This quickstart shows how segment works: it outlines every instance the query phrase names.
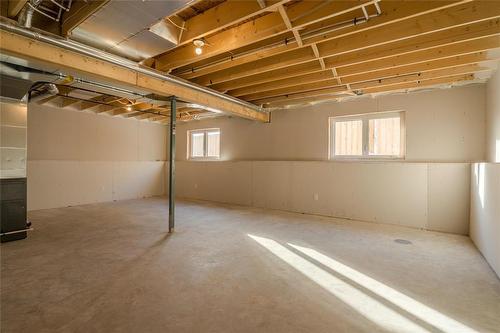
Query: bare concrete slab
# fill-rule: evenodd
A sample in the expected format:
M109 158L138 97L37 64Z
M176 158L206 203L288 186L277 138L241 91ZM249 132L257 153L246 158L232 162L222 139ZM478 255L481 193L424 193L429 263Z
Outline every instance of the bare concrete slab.
M36 211L29 214L36 230L25 240L1 245L1 332L500 332L500 281L467 237L395 227L252 208L184 201L178 203L176 228L174 235L167 235L168 206L164 197Z

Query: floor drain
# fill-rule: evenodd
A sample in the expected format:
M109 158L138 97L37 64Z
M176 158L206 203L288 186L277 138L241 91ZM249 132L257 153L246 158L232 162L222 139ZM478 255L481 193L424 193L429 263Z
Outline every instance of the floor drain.
M412 242L408 240L402 239L397 239L393 240L397 243L402 244L408 245L413 243Z

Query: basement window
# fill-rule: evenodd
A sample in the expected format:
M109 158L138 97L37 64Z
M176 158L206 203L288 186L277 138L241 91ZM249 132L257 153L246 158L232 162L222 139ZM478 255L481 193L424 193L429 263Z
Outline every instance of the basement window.
M400 159L405 157L405 141L404 112L399 111L397 112L381 112L350 116L330 117L329 122L330 145L329 154L329 159Z
M203 160L220 159L220 129L216 128L212 128L210 129L204 129L188 131L188 158L195 160Z

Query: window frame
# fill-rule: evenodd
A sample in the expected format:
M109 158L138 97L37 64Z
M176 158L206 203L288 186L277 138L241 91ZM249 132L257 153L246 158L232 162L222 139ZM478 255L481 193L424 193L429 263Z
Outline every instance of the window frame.
M220 128L203 128L201 129L195 129L187 131L187 159L194 161L216 161L220 160L221 152L221 146L222 132ZM208 133L213 131L219 131L219 156L207 156L208 148ZM203 133L203 156L198 157L196 156L192 156L192 133Z
M328 144L328 159L332 160L404 160L406 157L406 127L405 110L396 110L392 111L374 112L351 115L329 117L328 122L329 139ZM400 119L400 155L369 155L369 121L375 119L393 118L397 115ZM362 120L362 155L335 155L335 123L343 121L354 121L357 120Z

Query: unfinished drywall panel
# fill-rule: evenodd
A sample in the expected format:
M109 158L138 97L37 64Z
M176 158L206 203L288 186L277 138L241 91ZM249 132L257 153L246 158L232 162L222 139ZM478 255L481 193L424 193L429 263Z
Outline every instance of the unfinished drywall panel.
M32 210L61 207L99 202L112 201L113 196L112 181L112 165L108 162L95 162L67 161L58 160L54 161L28 161L28 210Z
M292 171L292 165L290 162L268 161L256 161L252 163L252 206L265 208L285 210L291 210L291 195L293 186Z
M477 163L472 165L471 172L471 203L470 226L470 235L473 241L490 265L500 278L500 164L496 163Z
M177 161L175 165L176 196L181 198L204 199L200 197L199 193L198 188L204 175L200 173L202 164L196 163L192 163Z
M138 151L139 147L138 138L139 133L138 131L139 123L128 119L115 119L109 116L101 116L103 119L97 122L97 138L99 143L103 143L103 146L98 150L97 159L106 159L116 161L137 161L139 156Z
M430 168L434 164L420 163L385 162L258 161L246 162L177 162L176 190L179 197L256 206L267 208L361 220L369 222L386 223L463 234L468 220L468 207L469 183L466 163L449 163ZM429 202L442 195L447 195L438 203L429 210Z
M138 160L145 161L165 161L167 158L168 149L167 140L168 134L165 126L161 126L148 122L139 121L138 124Z
M199 161L194 163L184 162L177 162L176 167L176 184L177 196L182 197L245 205L251 205L251 180L252 170L250 162L205 162Z
M166 127L162 125L143 121L99 115L89 112L81 112L58 108L52 105L39 105L31 103L28 109L28 210L60 207L90 203L161 195L165 193L165 159L167 151Z
M470 201L470 163L433 163L428 165L428 222L427 229L438 231L467 235L469 231Z
M17 101L1 98L0 99L1 104L2 102L2 106L0 109L0 117L2 125L6 125L15 126L25 127L27 123L27 111L26 104Z
M29 105L28 120L29 134L28 147L30 160L96 160L109 161L166 160L167 128L159 124L103 115L99 115L89 112L70 111L50 106L43 106L31 103Z
M486 132L487 148L487 161L495 163L500 163L500 72L498 69L495 74L490 79L487 84L486 93L487 115L486 124L487 128Z
M101 202L147 197L161 195L165 192L164 162L134 161L116 162L94 161L69 161L58 160L54 161L28 161L28 210L45 209Z
M427 173L425 164L395 163L358 163L340 162L336 163L314 162L293 162L293 168L292 209L295 211L341 217L373 222L388 223L420 228L427 220L427 188L426 181Z
M121 161L112 163L113 193L113 200L121 200L146 197L164 194L164 186L165 182L164 177L164 162L150 162L146 161L140 162Z
M401 94L378 99L378 110L405 110L407 160L431 162L470 162L484 159L485 153L484 145L485 115L486 106L485 101L485 85L475 85L471 86L417 93Z

